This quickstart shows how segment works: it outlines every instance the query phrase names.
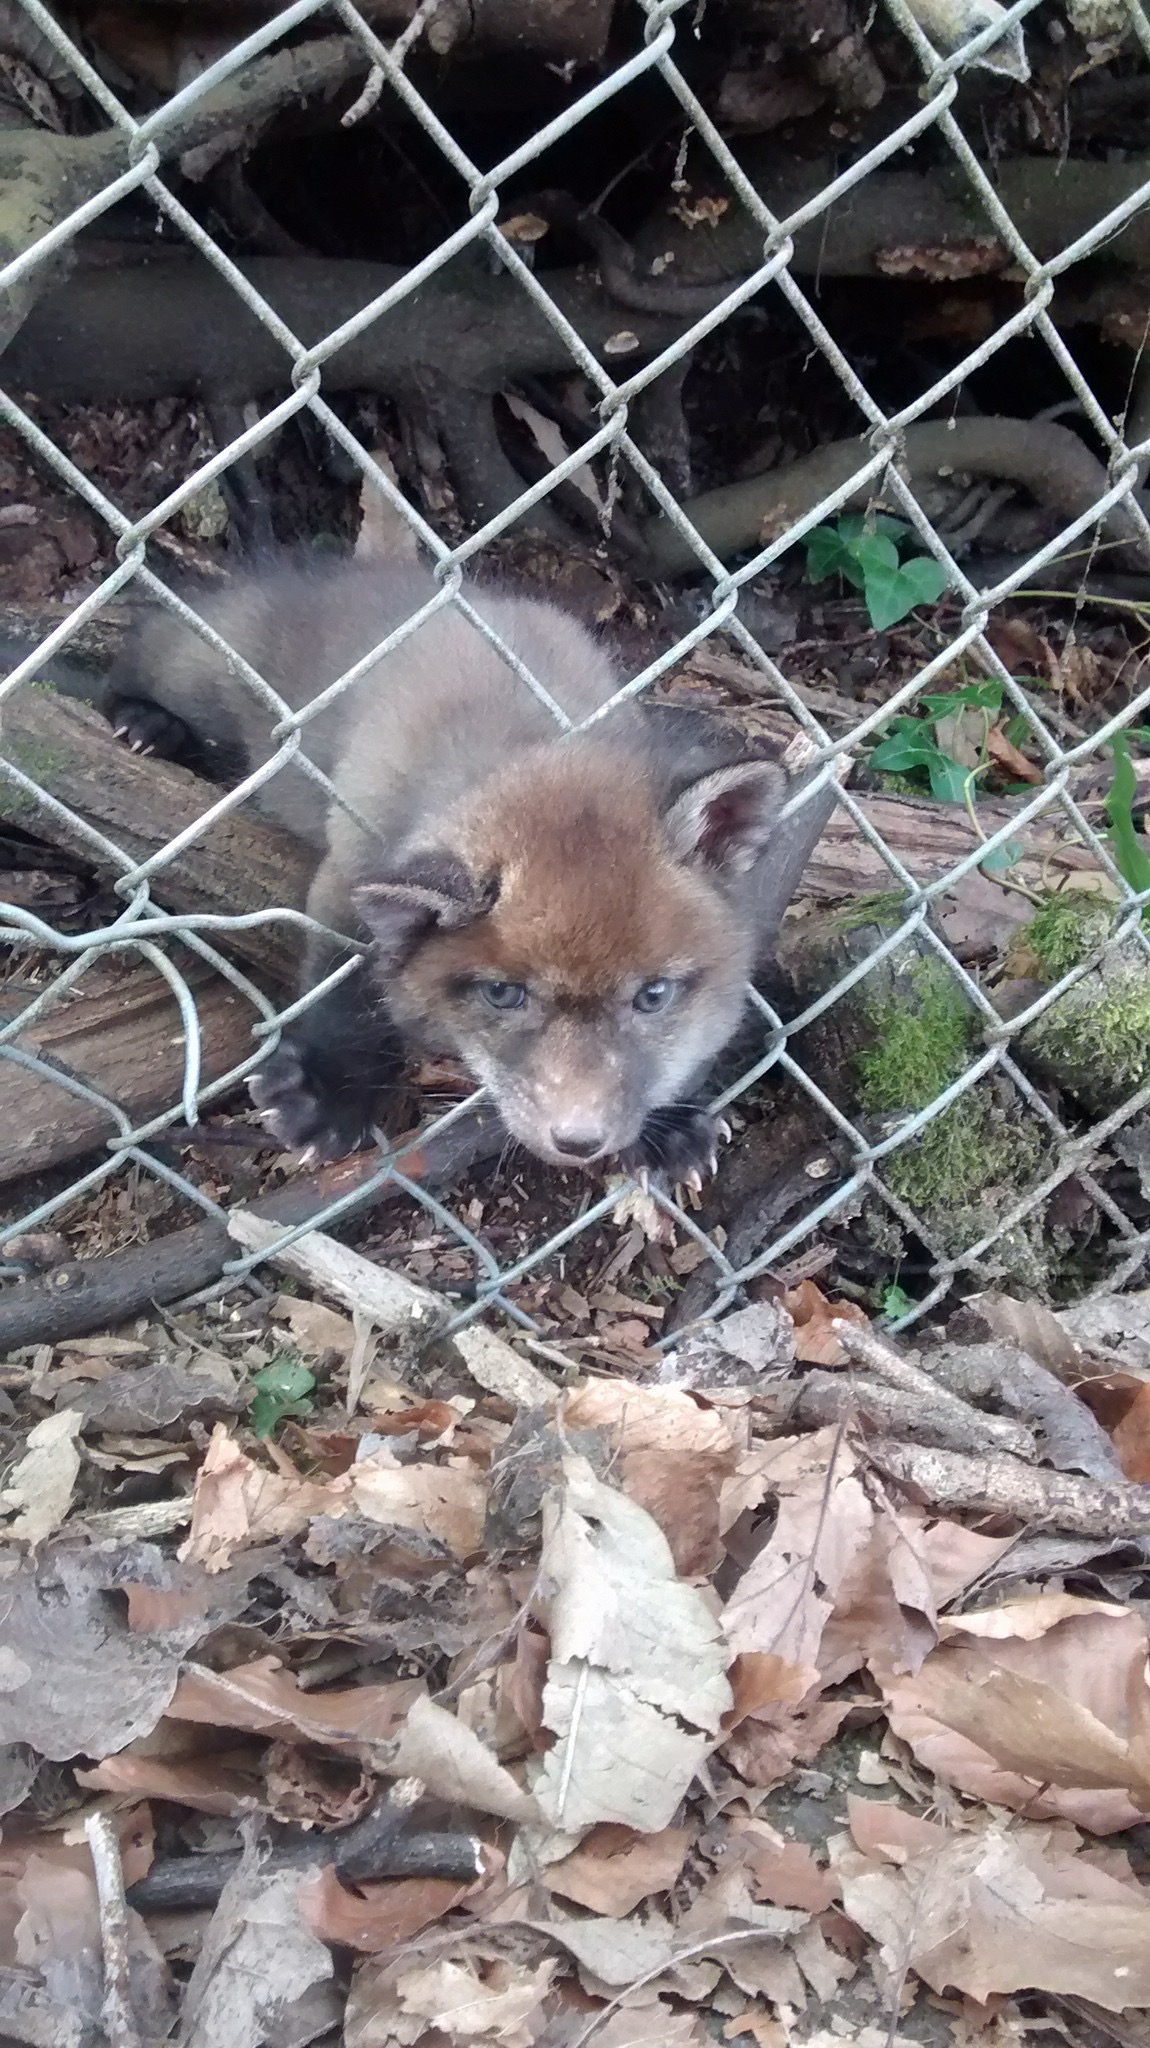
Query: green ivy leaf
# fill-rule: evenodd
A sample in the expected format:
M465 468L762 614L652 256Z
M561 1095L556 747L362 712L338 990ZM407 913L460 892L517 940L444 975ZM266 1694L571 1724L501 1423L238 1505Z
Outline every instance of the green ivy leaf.
M295 1358L284 1354L254 1376L251 1383L255 1393L249 1412L249 1423L255 1435L262 1438L269 1437L287 1415L308 1412L311 1396L316 1384L315 1375Z
M827 526L815 527L805 538L804 543L806 551L806 574L809 581L819 582L836 573L843 573L844 565L850 559L840 535L834 528Z
M882 1315L892 1321L910 1312L917 1305L898 1282L890 1282L882 1290L881 1301Z
M908 610L918 605L936 602L946 589L946 575L944 570L932 557L918 555L903 563L900 572L908 593Z
M866 576L865 599L871 623L876 631L887 630L904 618L913 607L914 599L908 596L904 569L877 568Z
M902 772L917 767L928 767L935 760L945 759L925 723L919 722L918 729L890 735L871 751L868 764L873 768L890 772Z
M934 758L928 765L931 792L938 801L963 804L971 771L937 749Z
M883 534L898 542L908 534L910 529L906 522L886 514L847 513L841 516L838 522L838 530L845 542L849 544L868 531Z
M897 572L899 564L897 547L889 537L876 533L864 533L847 545L849 552L867 579L886 571Z

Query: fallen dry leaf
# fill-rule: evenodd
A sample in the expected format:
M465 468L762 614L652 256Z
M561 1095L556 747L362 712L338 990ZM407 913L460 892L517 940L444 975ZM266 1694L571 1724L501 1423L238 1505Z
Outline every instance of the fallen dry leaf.
M358 1461L345 1476L348 1499L368 1520L415 1531L444 1544L454 1555L466 1561L482 1552L487 1489L472 1467L463 1464L399 1463L389 1451Z
M0 1534L25 1541L35 1549L65 1520L80 1467L80 1455L76 1441L83 1419L77 1410L69 1408L43 1418L28 1434L25 1453L10 1473L7 1487L0 1492L0 1510L14 1517Z
M1125 1412L1111 1433L1111 1437L1125 1476L1130 1482L1143 1483L1150 1481L1150 1385L1143 1384L1138 1389Z
M833 1428L802 1439L781 1439L758 1452L758 1470L765 1490L778 1494L778 1516L771 1537L746 1571L724 1610L723 1623L731 1647L737 1653L758 1652L781 1658L804 1674L803 1693L818 1681L822 1635L837 1598L873 1528L874 1510L856 1474L853 1452Z
M299 1890L299 1908L304 1924L322 1941L373 1955L410 1939L457 1906L471 1888L446 1879L418 1878L359 1883L353 1892L344 1885L330 1865L311 1874Z
M397 1740L389 1769L394 1776L418 1778L433 1796L513 1821L537 1825L540 1815L535 1798L499 1763L481 1739L456 1716L422 1695L414 1701Z
M275 2026L284 2027L294 2007L316 1987L329 1984L334 1968L329 1948L306 1927L300 1911L300 1893L311 1872L292 1868L265 1875L258 1870L258 1858L250 1852L226 1885L208 1927L186 1993L181 2038L184 2048L262 2048ZM331 1997L329 2024L338 2024L339 2001ZM308 2041L316 2036L304 2031L300 2037Z
M395 1738L409 1712L422 1695L422 1681L411 1679L319 1693L306 1693L275 1658L265 1657L227 1673L189 1664L182 1673L168 1709L169 1718L280 1736L295 1736L308 1741L349 1748L368 1762Z
M761 1818L736 1816L730 1822L729 1855L739 1860L750 1876L755 1900L817 1913L832 1905L839 1897L840 1887L834 1874L819 1867L808 1844L789 1840Z
M1049 1845L1048 1830L990 1828L980 1834L963 1834L911 1857L901 1866L874 1862L851 1847L836 1858L846 1913L881 1945L881 1961L890 1980L897 1981L908 1963L936 1992L955 1989L979 2001L1025 1989L1088 1998L1111 2012L1150 2004L1150 1899L1084 1860Z
M986 736L986 748L991 760L1017 779L1032 784L1042 785L1043 772L1031 761L1009 739L1001 726L995 725Z
M554 1891L599 1915L625 1917L644 1899L672 1888L679 1878L692 1839L691 1830L671 1827L650 1835L637 1835L633 1830L608 1824L594 1828L574 1852L540 1873L547 1890Z
M500 2048L529 2048L534 2032L527 2024L540 2011L556 1967L555 1959L546 1959L533 1967L469 1944L466 1950L422 1963L385 1964L368 1961L357 1970L348 2001L344 2039L347 2048L408 2048L434 2028L431 2039L474 2042Z
M829 1300L809 1277L784 1294L781 1302L795 1325L795 1355L800 1362L832 1366L845 1366L849 1361L832 1327L833 1319L840 1318L868 1327L869 1319L857 1303Z
M603 1428L616 1455L614 1473L626 1494L651 1514L670 1544L677 1572L684 1577L704 1577L716 1568L723 1556L718 1512L721 1482L732 1473L748 1439L746 1413L703 1408L687 1393L677 1387L637 1387L620 1381L600 1380L586 1383L564 1402L563 1417L565 1428Z
M193 1492L191 1532L176 1554L180 1561L202 1564L209 1573L227 1569L237 1548L299 1534L313 1516L330 1510L329 1491L321 1484L295 1479L262 1466L242 1452L223 1424L216 1425Z
M669 1546L653 1519L624 1495L598 1481L586 1461L571 1455L563 1463L564 1488L545 1504L541 1579L547 1588L552 1654L544 1697L544 1722L557 1736L534 1786L540 1807L555 1826L576 1833L600 1821L615 1821L651 1834L669 1825L733 1698L724 1672L728 1657L718 1626L701 1594L677 1579Z
M274 1301L271 1312L276 1320L286 1324L300 1349L312 1357L330 1349L346 1357L352 1349L355 1339L354 1325L350 1317L342 1314L321 1303L299 1297L281 1294Z
M935 1776L979 1798L1035 1814L1059 1814L1098 1834L1131 1826L1150 1805L1150 1691L1147 1687L1147 1628L1141 1616L1110 1604L1059 1593L1014 1600L939 1624L943 1640L914 1677L892 1675L871 1664L885 1694L891 1728Z

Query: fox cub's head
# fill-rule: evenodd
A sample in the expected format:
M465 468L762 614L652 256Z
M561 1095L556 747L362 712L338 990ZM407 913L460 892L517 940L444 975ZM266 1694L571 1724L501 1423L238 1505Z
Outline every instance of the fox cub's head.
M590 740L533 749L448 819L441 842L413 856L398 873L364 881L355 891L356 908L375 941L375 969L396 1022L429 1046L453 1050L488 1088L509 1131L545 1160L562 1164L598 1160L634 1145L649 1113L680 1099L728 1040L739 1020L756 945L738 885L757 860L774 823L786 783L781 768L755 761L710 771L661 805L644 769Z

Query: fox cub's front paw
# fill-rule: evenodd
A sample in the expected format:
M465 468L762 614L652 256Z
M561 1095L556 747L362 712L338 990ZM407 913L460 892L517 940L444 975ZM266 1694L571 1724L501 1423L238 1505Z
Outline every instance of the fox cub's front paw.
M285 1037L267 1061L249 1077L249 1092L266 1128L286 1150L309 1149L321 1160L334 1161L364 1146L370 1140L373 1093L347 1074L328 1069L314 1048L299 1045Z
M625 1170L635 1173L657 1174L673 1185L687 1185L700 1191L704 1179L717 1171L719 1142L731 1136L729 1124L692 1105L676 1104L652 1112L643 1125L638 1142L622 1159Z

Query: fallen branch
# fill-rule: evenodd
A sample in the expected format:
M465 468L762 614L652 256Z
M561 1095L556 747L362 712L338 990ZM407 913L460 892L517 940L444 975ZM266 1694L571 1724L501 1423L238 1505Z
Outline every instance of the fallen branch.
M19 256L81 205L122 176L130 167L130 137L115 127L77 138L42 129L0 136L0 177L5 187L5 205L0 227L0 267ZM331 37L263 55L158 126L150 142L164 161L213 140L221 131L259 126L286 103L333 91L368 67L368 54L354 38ZM0 347L16 334L39 294L66 275L73 257L70 243L5 289L0 314ZM33 376L23 388L39 389Z
M180 1099L184 1068L185 1039L181 1016L172 988L149 961L122 959L93 966L76 987L65 992L31 1027L0 1048L0 1186L42 1172L95 1149L119 1133L119 1120L64 1085L65 1076L79 1081L122 1108L138 1124L158 1115ZM198 1018L201 1085L206 1086L238 1066L254 1050L251 1029L257 1013L225 979L187 955L180 963ZM0 1025L19 1015L20 1003L0 989ZM12 1056L13 1051L35 1054L49 1071L32 1068Z
M0 1292L0 1354L33 1343L50 1343L113 1326L156 1305L171 1303L213 1284L236 1251L225 1222L208 1220L147 1245L136 1245L101 1258L73 1262ZM284 1226L305 1222L331 1204L364 1189L356 1209L380 1206L403 1198L405 1191L391 1180L371 1189L366 1186L379 1167L378 1153L363 1153L332 1165L248 1206L253 1214ZM397 1142L404 1177L442 1188L502 1149L506 1137L494 1111L481 1104L422 1146L415 1135Z
M940 1405L937 1399L890 1386L866 1376L814 1369L805 1376L792 1414L806 1426L819 1426L857 1419L887 1435L971 1456L1014 1449L1024 1458L1035 1455L1024 1430L961 1404Z
M848 1358L866 1366L878 1379L932 1412L939 1423L956 1432L967 1431L971 1439L963 1448L976 1448L980 1436L982 1448L994 1448L1032 1462L1036 1455L1032 1435L1018 1423L1005 1418L982 1415L909 1358L904 1357L869 1330L843 1318L833 1318L832 1328Z
M424 1789L416 1780L399 1780L375 1810L353 1826L331 1835L301 1830L274 1843L260 1864L264 1872L329 1863L347 1884L394 1878L436 1878L472 1885L482 1872L480 1840L466 1832L407 1832L407 1814ZM209 1852L159 1861L128 1891L128 1903L139 1912L167 1912L214 1906L227 1882L241 1868L241 1850Z
M148 859L220 800L220 789L171 763L141 758L116 739L108 721L87 706L62 699L49 690L24 688L6 699L0 711L0 819L100 866L105 864L84 831L71 825L5 773L7 762L17 768L125 853L125 867ZM224 816L157 870L149 883L156 900L171 912L228 915L302 906L315 858L292 837L264 822L246 806ZM223 946L286 985L293 979L300 952L300 931L291 921L276 921L228 932Z
M1039 504L1068 523L1087 511L1110 487L1106 470L1075 433L1057 423L990 416L915 423L902 430L899 467L911 484L957 472L1002 479L1023 486ZM865 438L828 444L794 463L701 494L681 508L710 547L723 559L774 540L864 465L871 449ZM651 564L664 575L697 569L697 557L661 514L641 529ZM1102 520L1102 533L1122 546L1131 567L1147 568L1147 560L1137 522L1131 510L1119 502ZM898 500L883 491L882 478L874 478L846 500L846 507L886 501L897 514Z
M104 1973L101 2020L109 2048L141 2048L141 2035L132 2004L128 1921L119 1840L109 1814L101 1812L88 1814L84 1826L96 1882Z
M964 1346L946 1344L930 1357L932 1374L954 1393L967 1400L993 1397L1001 1406L1041 1429L1043 1456L1059 1470L1081 1472L1101 1482L1122 1481L1122 1467L1110 1438L1073 1387L1062 1382L1055 1373L1012 1344L1001 1341Z
M282 1229L277 1224L244 1208L230 1212L227 1228L230 1236L247 1251L264 1250L270 1264L306 1280L322 1297L332 1298L369 1318L381 1335L409 1340L416 1336L422 1346L434 1338L447 1322L450 1311L443 1297L368 1259L320 1231L309 1232L281 1250L275 1248Z
M13 389L34 388L39 397L125 404L210 391L216 399L241 401L287 387L289 366L282 346L218 273L194 255L180 252L148 262L76 269L66 288L46 294L6 353L6 376ZM324 361L324 391L362 390L404 394L418 371L434 371L457 388L493 392L526 376L571 370L567 344L509 274L461 257L439 271ZM261 257L239 264L245 276L305 345L315 344L405 277L400 267L353 260ZM624 330L634 336L625 359L630 365L662 347L690 324L689 318L620 312L598 285L578 270L548 273L547 291L593 351L617 369L621 358L606 346Z
M929 1449L881 1438L867 1440L867 1452L880 1473L906 1488L916 1499L943 1513L963 1512L1009 1517L1033 1528L1047 1528L1110 1541L1150 1533L1150 1486L1110 1485L1030 1466L1005 1454L974 1457L943 1449Z

